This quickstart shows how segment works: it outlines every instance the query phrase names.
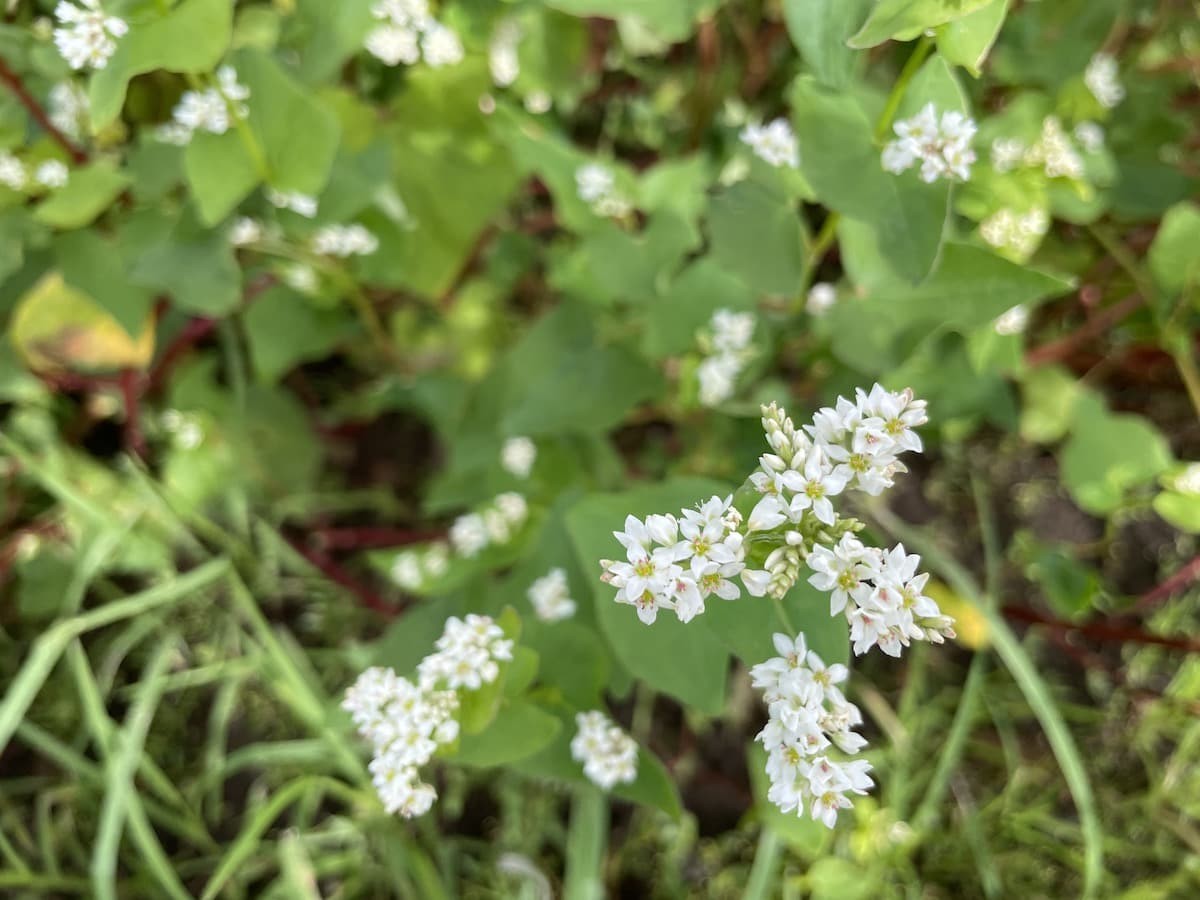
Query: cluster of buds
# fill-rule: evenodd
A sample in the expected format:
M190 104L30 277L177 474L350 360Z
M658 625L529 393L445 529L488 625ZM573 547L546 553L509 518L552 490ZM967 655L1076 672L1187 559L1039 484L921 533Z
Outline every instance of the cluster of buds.
M736 312L723 308L715 311L708 326L708 334L702 336L702 343L710 352L700 364L697 370L700 402L706 406L713 407L727 400L733 395L737 379L753 352L751 345L756 323L755 315L751 312Z

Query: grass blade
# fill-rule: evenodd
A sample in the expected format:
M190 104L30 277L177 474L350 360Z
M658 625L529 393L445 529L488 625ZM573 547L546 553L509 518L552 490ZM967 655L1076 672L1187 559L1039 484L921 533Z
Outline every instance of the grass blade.
M563 900L600 900L604 895L603 866L609 826L608 805L605 795L595 788L587 787L578 790L573 801L566 850L566 869L563 892Z

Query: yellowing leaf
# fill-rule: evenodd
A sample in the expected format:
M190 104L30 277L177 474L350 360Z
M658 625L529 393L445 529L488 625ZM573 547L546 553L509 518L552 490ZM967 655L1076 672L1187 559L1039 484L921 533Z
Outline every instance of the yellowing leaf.
M987 620L978 607L970 603L954 592L945 584L932 580L926 585L925 593L937 602L942 612L955 619L955 629L959 643L973 650L980 650L990 645L990 636Z
M46 275L20 299L14 312L10 332L15 347L30 368L37 370L64 370L90 371L145 367L153 357L154 337L152 322L149 318L135 341L112 316L85 294L65 284L61 274L53 272Z

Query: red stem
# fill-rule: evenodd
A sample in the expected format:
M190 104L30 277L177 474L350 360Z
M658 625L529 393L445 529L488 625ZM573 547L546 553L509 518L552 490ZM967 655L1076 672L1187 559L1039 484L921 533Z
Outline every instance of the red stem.
M433 540L444 536L444 532L374 527L349 527L345 528L326 528L313 531L311 535L315 542L327 549L365 549L398 547Z
M335 561L321 550L307 546L298 539L287 536L288 543L301 555L327 578L354 595L361 604L386 618L393 618L401 612L404 607L389 602L355 579Z
M1144 609L1153 606L1185 588L1200 577L1200 554L1191 560L1170 577L1140 597L1137 602L1136 609Z
M1024 607L1005 606L1002 611L1007 618L1047 627L1060 632L1068 632L1073 631L1096 640L1162 646L1187 652L1200 652L1200 640L1195 639L1177 638L1151 634L1135 626L1114 625L1101 622L1083 623L1066 622Z
M1135 312L1144 302L1140 295L1132 295L1098 312L1073 331L1060 338L1038 347L1030 349L1025 356L1026 363L1032 367L1062 360L1088 341L1099 336Z
M147 453L145 438L141 428L140 401L144 387L144 379L136 369L126 369L121 372L119 383L125 407L124 435L126 448L139 458L145 460Z
M0 58L0 79L13 93L39 125L72 159L77 164L84 164L88 159L88 153L69 138L52 122L40 102L30 94L19 75L9 67L6 61Z

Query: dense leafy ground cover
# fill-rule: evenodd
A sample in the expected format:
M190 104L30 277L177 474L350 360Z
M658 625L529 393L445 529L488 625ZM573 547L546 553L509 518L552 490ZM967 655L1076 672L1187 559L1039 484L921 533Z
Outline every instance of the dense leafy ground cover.
M358 0L16 0L0 23L0 522L0 895L16 897L1085 897L1174 898L1200 894L1200 547L1200 374L1195 359L1200 296L1200 20L1185 0Z

